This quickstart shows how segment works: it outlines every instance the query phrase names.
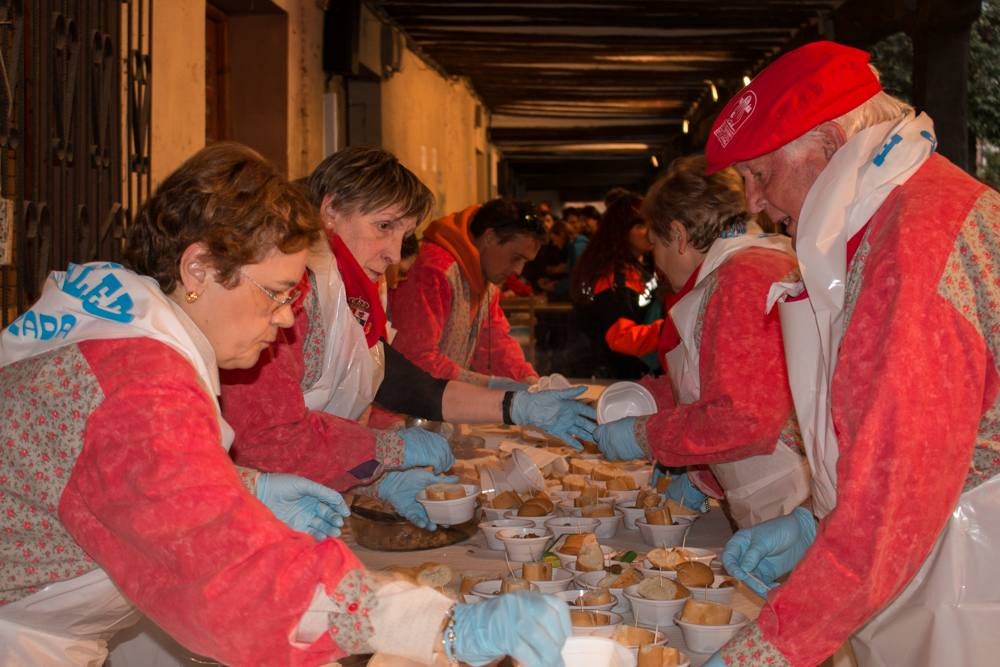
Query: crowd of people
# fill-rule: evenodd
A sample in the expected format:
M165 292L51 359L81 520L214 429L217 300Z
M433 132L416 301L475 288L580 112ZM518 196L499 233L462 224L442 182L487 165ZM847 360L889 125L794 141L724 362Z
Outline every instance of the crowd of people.
M354 146L327 157L303 184L288 183L260 154L234 143L217 143L200 150L160 184L129 227L126 265L93 261L50 274L38 301L0 334L0 464L0 664L102 664L109 638L144 615L189 651L228 664L324 664L350 654L384 652L429 665L438 659L482 665L509 654L523 665L557 665L570 628L567 605L551 596L521 591L470 605L436 591L368 571L338 536L350 511L343 492L376 497L420 528L435 529L416 497L432 483L453 481L451 445L437 433L400 424L401 414L438 421L535 425L574 448L592 440L607 459L643 459L686 470L666 493L693 508L718 497L738 527L721 556L727 570L767 599L759 616L708 660L707 665L816 665L850 641L859 665L989 664L1000 646L990 623L1000 608L1000 580L993 565L1000 550L1000 279L1000 195L937 155L932 120L884 92L865 52L828 42L812 42L777 59L729 102L714 123L703 155L677 159L644 195L615 188L602 207L563 208L557 221L550 207L495 198L427 222L435 202L426 186L387 150ZM526 290L571 302L575 353L586 376L638 379L656 397L657 413L598 425L578 389L528 391L540 378L510 330L499 299Z

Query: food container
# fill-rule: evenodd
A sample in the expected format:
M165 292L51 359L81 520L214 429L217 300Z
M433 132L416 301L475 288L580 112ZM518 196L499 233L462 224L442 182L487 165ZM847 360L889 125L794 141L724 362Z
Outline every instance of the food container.
M684 537L691 526L687 523L674 524L670 525L657 525L647 523L644 518L636 519L635 525L639 530L643 540L648 544L655 547L667 547L680 546L684 541Z
M639 585L635 584L624 589L623 594L630 602L636 623L639 625L656 628L669 626L674 624L674 617L683 607L690 595L685 596L679 599L669 600L653 600L642 597L638 592Z
M578 573L574 580L580 587L592 590L599 589L597 583L609 573L603 571L594 572ZM612 607L612 611L624 614L629 612L631 609L629 600L623 594L623 588L607 588L616 599L616 604Z
M654 397L647 389L638 383L627 381L613 383L605 389L598 400L596 410L598 424L602 424L633 416L650 415L656 413L657 407Z
M532 562L541 560L546 545L551 539L551 532L533 527L511 528L501 529L497 534L497 538L504 544L508 558L512 561L519 562ZM534 535L534 537L524 537L527 535Z
M665 633L657 630L652 630L655 638L652 642L648 642L647 644L659 646L667 643L667 638ZM628 644L620 643L629 650L633 658L637 658L639 646L638 644ZM622 640L615 639L616 643ZM620 629L626 626L619 626Z
M508 510L504 513L504 519L516 519L529 521L535 527L541 530L546 530L546 522L557 517L556 513L550 513L545 515L533 517L519 517L517 508L516 509Z
M472 594L483 599L490 599L495 597L500 594L500 589L502 583L500 579L493 580L489 580L476 583L472 588Z
M678 611L675 615L675 623L681 630L685 645L692 651L700 653L713 653L718 650L727 642L744 626L749 622L748 617L742 613L734 610L732 616L732 622L726 625L705 625L690 623L679 619L682 612Z
M634 505L634 500L630 503L622 503L616 504L616 509L623 513L623 525L626 530L637 530L636 521L643 518L646 508L638 508L629 505Z
M574 573L569 570L562 568L553 568L551 580L541 580L529 579L533 587L537 588L539 592L546 594L552 594L563 591L569 588L573 581Z
M607 623L598 625L582 625L572 624L572 630L573 636L594 636L610 638L614 631L622 622L623 618L621 614L609 611L598 612L573 608L571 611L571 624L573 620L573 612L587 612L595 614L600 614L607 618Z
M703 600L730 605L736 587L732 586L719 587L724 581L734 581L731 577L716 574L713 583L711 587L687 587L691 592L692 599Z
M526 527L531 527L535 524L529 519L500 519L500 520L481 522L478 526L480 530L484 535L486 539L486 545L488 549L502 551L505 549L504 545L498 538L496 534L503 528Z
M427 498L425 490L420 491L416 498L424 507L430 520L441 525L453 525L463 523L474 518L479 486L471 484L461 484L467 494L462 498L447 500L431 500Z
M555 517L546 521L544 525L554 536L562 537L563 535L572 534L589 533L593 532L599 524L597 519L578 517Z
M598 605L580 605L576 604L577 599L587 593L591 592L591 589L577 588L558 592L553 595L563 600L573 609L581 610L604 611L610 611L617 603L617 599L613 598L611 602Z
M636 658L627 648L607 638L590 636L571 636L566 640L561 653L565 667L636 667Z

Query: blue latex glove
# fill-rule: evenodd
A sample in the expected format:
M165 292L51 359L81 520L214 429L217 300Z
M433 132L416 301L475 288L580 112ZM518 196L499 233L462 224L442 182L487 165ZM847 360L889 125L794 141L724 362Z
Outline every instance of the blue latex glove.
M569 446L579 451L583 447L573 436L590 440L594 431L596 414L593 408L574 399L587 391L585 386L556 390L549 390L536 392L520 391L514 395L511 405L511 419L517 425L534 425L559 438Z
M722 556L723 564L730 574L742 581L764 598L768 589L776 585L775 580L791 571L801 559L816 537L816 519L806 510L799 507L790 514L763 522L750 528L739 530L727 543ZM749 576L760 579L766 587Z
M497 376L490 376L487 381L487 387L491 389L510 391L521 391L526 390L530 387L528 384L509 378Z
M708 496L705 495L692 484L687 474L683 474L673 479L667 487L665 494L668 499L671 499L693 510L703 512L707 510L706 504Z
M437 525L429 519L425 509L416 499L417 494L429 485L439 483L446 483L453 484L458 482L458 476L439 476L421 468L399 471L392 471L384 474L378 488L378 496L391 504L399 514L418 527L430 530L437 530Z
M636 417L627 417L609 423L598 425L594 432L594 440L600 450L608 460L627 460L645 458L645 454L639 446L635 437Z
M702 664L702 667L729 667L721 656L719 652L714 653L708 660Z
M665 469L659 464L654 465L654 467L650 485L656 488L658 483L660 479L669 476Z
M404 442L404 467L420 467L431 466L436 474L450 469L454 464L455 460L448 441L439 434L416 427L399 430L398 434Z
M351 512L339 493L313 481L294 475L286 474L264 473L259 476L256 484L255 495L281 521L294 530L305 532L319 540L340 535L344 520Z
M556 597L532 592L514 592L471 604L456 604L454 613L455 657L460 661L479 666L508 655L521 664L542 667L562 665L561 649L572 632L567 604Z

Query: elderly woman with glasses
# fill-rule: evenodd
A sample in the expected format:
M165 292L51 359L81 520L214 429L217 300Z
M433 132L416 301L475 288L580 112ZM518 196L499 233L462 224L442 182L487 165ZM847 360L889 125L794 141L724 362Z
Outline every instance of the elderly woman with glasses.
M291 328L283 332L251 371L223 373L223 410L237 434L233 449L235 461L262 469L293 472L342 490L356 485L371 472L366 462L373 457L389 466L432 464L437 472L448 469L453 461L445 439L418 428L389 431L373 431L357 422L369 405L437 421L533 424L569 441L592 432L592 409L574 400L578 390L529 393L513 386L513 380L466 375L440 363L425 364L419 355L410 360L393 346L423 345L439 334L445 313L425 314L421 323L437 330L409 327L410 305L396 300L393 313L405 323L398 336L388 320L379 288L385 271L400 260L401 245L432 206L431 191L391 154L377 147L347 147L323 161L308 180L309 192L325 228L325 239L310 250L305 295ZM379 496L418 527L436 529L415 496L429 484L448 479L424 470L393 470L360 493ZM496 366L519 379L534 374L510 336L493 288L480 296L490 298L481 315L490 322L484 328L498 339L482 346L516 362ZM429 297L426 254L440 258L440 223L429 227L418 260L399 290L411 285L423 305ZM518 239L527 228L527 241L536 251L540 224L532 214L525 227L515 226ZM482 219L522 223L504 203L500 216L490 217L496 205L487 206ZM457 317L470 318L470 305L455 308ZM483 254L493 262L494 242ZM480 285L484 284L481 268L476 264ZM457 265L450 276L460 279Z
M320 664L351 653L385 651L430 664L437 654L478 664L508 654L527 662L556 662L570 625L564 605L530 593L477 605L458 605L432 589L374 579L341 541L319 538L332 533L344 514L339 494L302 479L235 468L226 452L233 435L219 414L217 368L249 368L295 318L290 306L305 267L307 249L320 235L319 223L307 201L252 150L220 142L200 151L164 181L130 227L129 270L111 262L74 265L49 277L40 299L1 334L0 387L4 397L0 441L6 442L0 463L0 664L102 664L108 637L142 612L190 650L227 664ZM522 628L526 616L538 621Z

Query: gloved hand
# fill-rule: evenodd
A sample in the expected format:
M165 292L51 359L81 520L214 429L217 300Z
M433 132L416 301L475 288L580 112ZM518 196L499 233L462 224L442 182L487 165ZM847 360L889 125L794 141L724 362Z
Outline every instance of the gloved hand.
M791 571L801 559L816 537L816 520L806 509L799 507L789 514L766 521L749 528L739 530L727 543L722 556L723 564L732 576L742 581L764 598L768 589L776 585L775 580ZM750 575L762 581L765 587L753 579Z
M256 483L255 496L281 521L294 530L305 532L319 540L340 535L345 518L349 516L350 511L342 496L337 492L313 481L292 474L262 473Z
M654 467L651 479L651 487L657 488L660 479L666 477L668 480L668 485L671 476L662 465L656 464Z
M580 402L575 399L586 391L586 386L565 389L534 392L520 391L514 395L511 405L511 418L514 423L520 425L534 425L559 438L572 448L582 450L582 445L575 440L574 436L590 440L595 427L596 413L592 407Z
M416 499L417 494L429 485L439 483L458 483L458 476L439 476L422 469L385 472L378 487L378 496L391 504L399 514L418 527L430 530L437 530L437 525L430 520L423 506Z
M712 654L708 660L702 664L702 667L728 667L725 661L721 656L718 650L716 653Z
M399 430L398 434L404 442L404 467L416 467L431 466L435 473L441 473L451 468L454 464L455 460L448 441L439 434L416 427Z
M529 384L509 378L497 376L490 376L487 381L487 387L491 389L495 389L507 391L521 391L529 389Z
M483 665L507 654L522 665L547 666L563 665L561 649L572 632L567 605L557 597L530 592L514 592L472 604L456 604L454 613L455 659L474 665Z
M708 496L703 493L692 484L687 474L684 474L672 479L665 492L665 496L693 510L702 512L706 511L706 503Z
M593 437L598 447L608 460L627 460L647 457L638 444L635 437L636 417L627 417L615 421L599 425L595 429Z

